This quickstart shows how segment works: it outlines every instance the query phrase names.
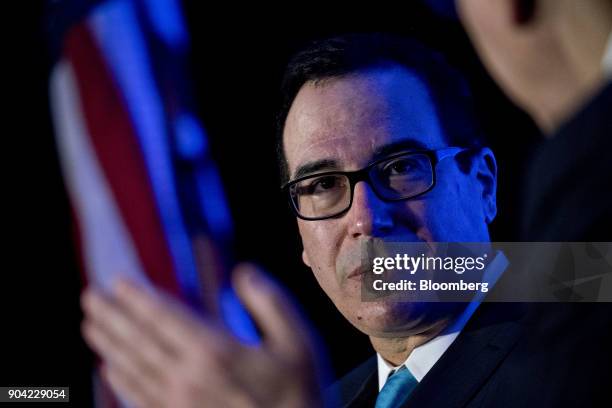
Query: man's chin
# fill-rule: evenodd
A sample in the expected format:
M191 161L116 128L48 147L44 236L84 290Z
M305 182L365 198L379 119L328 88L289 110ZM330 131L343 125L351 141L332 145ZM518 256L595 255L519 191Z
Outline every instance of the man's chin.
M363 302L347 317L355 327L369 336L382 337L406 337L421 333L442 322L451 320L457 313L460 305L426 302L401 302L380 300L382 301Z

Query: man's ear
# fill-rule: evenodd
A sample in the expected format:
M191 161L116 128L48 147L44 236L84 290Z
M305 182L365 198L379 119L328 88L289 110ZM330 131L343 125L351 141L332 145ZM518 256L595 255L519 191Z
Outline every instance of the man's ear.
M481 187L484 218L487 223L491 223L495 217L497 212L496 200L497 182L497 166L495 157L491 149L484 147L479 149L474 154L472 171L475 172L476 177Z
M311 263L307 254L305 250L306 249L303 249L302 254L302 259L305 265L309 267L311 267Z

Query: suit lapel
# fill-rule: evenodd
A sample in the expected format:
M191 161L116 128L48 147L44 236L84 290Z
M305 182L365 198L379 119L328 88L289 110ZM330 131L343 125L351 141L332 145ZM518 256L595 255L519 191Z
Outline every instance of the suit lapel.
M326 391L326 407L343 408L373 407L378 393L377 360L375 355L343 377Z
M462 332L440 359L432 368L419 384L403 407L462 407L473 397L491 375L499 364L510 351L518 339L521 332L521 326L517 321L525 312L524 305L512 303L483 303L479 307Z
M375 367L370 374L358 388L356 393L353 398L349 399L345 405L342 406L345 408L370 408L374 406L378 393L378 381L377 370Z

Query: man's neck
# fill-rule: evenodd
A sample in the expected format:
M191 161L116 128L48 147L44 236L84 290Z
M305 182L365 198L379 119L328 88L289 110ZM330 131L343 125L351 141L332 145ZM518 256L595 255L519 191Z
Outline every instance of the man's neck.
M449 324L453 318L446 318L435 323L421 332L417 334L405 337L378 337L370 336L370 340L376 352L382 356L385 361L394 366L398 366L405 362L414 349L426 343L440 334Z

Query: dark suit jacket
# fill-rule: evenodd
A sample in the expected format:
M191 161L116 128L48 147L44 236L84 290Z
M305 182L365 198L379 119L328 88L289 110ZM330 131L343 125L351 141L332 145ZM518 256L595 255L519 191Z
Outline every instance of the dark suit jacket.
M604 402L612 390L611 374L612 368L612 333L606 321L579 308L585 304L545 304L535 305L515 303L482 303L459 336L414 390L404 407L572 407L611 406ZM378 391L377 363L374 356L333 385L328 391L328 396L335 396L338 402L329 405L340 407L373 407Z
M612 241L612 83L610 83L571 120L563 125L552 139L542 143L533 155L528 171L528 179L526 183L523 229L523 238L527 241Z
M612 308L610 304L561 303L532 304L482 303L459 336L414 390L404 407L571 407L612 406ZM554 139L542 144L532 158L525 197L524 241L612 241L612 85L609 85L569 122L564 125ZM374 356L330 387L328 393L339 398L331 406L350 407L373 407L378 392L376 360Z

